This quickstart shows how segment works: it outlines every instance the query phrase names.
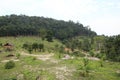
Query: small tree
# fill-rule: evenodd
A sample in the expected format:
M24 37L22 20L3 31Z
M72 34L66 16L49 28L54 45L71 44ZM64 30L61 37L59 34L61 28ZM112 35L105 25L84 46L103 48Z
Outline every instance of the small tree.
M94 57L95 55L93 50L90 50L89 55L90 53L90 56Z
M90 69L89 64L89 60L86 58L84 58L83 61L83 65L81 66L79 66L78 70L80 70L80 74L81 73L83 77L89 76Z
M38 44L37 43L33 43L32 45L32 49L34 49L36 51L38 48Z
M84 41L82 43L82 47L81 48L85 51L90 51L91 47L91 44L89 40L88 39L84 39Z
M30 54L31 54L33 50L31 49L33 48L29 48L28 50Z
M102 68L104 64L103 63L103 59L101 57L100 61L100 65Z
M27 49L28 49L29 45L30 44L24 43L22 47L22 48Z
M2 47L2 43L0 43L0 47Z
M102 54L100 58L100 66L103 67L104 67L104 61L106 58L105 54Z
M40 51L44 50L44 43L43 45L42 43L38 45L38 47L40 50Z
M53 35L52 31L47 31L47 33L46 38L48 42L53 42Z
M12 61L8 61L5 65L5 69L11 69L15 67L15 63Z
M45 40L45 35L46 37L47 33L46 29L43 28L39 30L39 36L43 39L41 40Z
M59 48L59 52L62 53L66 52L64 50L64 46L62 44Z

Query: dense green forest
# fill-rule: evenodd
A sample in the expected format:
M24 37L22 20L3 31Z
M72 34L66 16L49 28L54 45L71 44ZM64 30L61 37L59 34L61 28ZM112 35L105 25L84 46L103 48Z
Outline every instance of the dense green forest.
M72 21L69 21L57 20L50 18L41 17L31 16L21 15L17 15L11 14L13 15L0 16L0 36L14 36L21 35L25 36L30 35L38 35L44 38L47 34L47 36L51 36L58 39L62 40L64 39L73 37L82 35L83 36L94 36L97 34L93 31L91 31L91 29L82 25L81 23L76 23Z

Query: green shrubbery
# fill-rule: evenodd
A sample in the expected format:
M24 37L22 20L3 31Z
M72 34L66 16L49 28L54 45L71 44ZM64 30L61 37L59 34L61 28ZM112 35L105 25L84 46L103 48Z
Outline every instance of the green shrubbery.
M80 75L82 75L84 77L89 76L90 68L89 64L89 60L86 58L84 58L83 61L83 65L79 65L78 70L80 71Z
M28 43L24 43L22 47L23 48L27 50L29 50L27 51L31 54L34 49L35 53L37 51L41 51L39 52L44 51L44 44L43 43L37 44L39 43L32 43L34 44Z
M17 53L16 56L18 59L19 59L21 55L19 54L21 53Z
M11 69L15 67L15 63L12 61L8 61L5 65L5 69Z

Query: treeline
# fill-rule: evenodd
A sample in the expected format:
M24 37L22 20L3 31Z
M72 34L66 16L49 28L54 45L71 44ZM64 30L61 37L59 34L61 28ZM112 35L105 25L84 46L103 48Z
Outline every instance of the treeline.
M65 46L70 49L74 52L75 52L74 54L80 55L81 50L82 51L90 54L89 55L89 56L101 58L103 58L107 60L115 61L120 62L120 35L113 36L107 37L109 36L100 35L102 36L87 37L83 36L85 37L78 37L67 40L65 40L64 39L63 44L67 45ZM77 49L79 52L76 52Z
M71 38L77 36L94 36L97 34L93 31L91 31L91 29L87 27L84 27L82 24L73 22L74 21L68 21L68 22L60 20L56 20L51 18L38 17L34 16L18 15L11 14L13 15L0 16L0 36L17 36L21 35L25 36L30 35L35 35L40 36L44 38L45 37L50 35L47 35L47 32L51 32L51 33L50 37L51 36L57 39L63 40L64 39Z
M105 45L104 52L106 55L107 59L114 61L116 61L120 62L120 35L116 35L118 36L112 36L107 38L105 42Z

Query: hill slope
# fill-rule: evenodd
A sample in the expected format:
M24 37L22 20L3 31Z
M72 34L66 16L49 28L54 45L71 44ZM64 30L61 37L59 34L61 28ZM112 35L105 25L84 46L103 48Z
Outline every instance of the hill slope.
M25 35L23 36L30 35L39 35L41 36L46 35L47 32L51 32L53 37L61 40L68 38L69 38L82 35L83 36L95 36L96 34L95 32L88 28L83 26L83 25L79 23L75 23L72 21L66 22L61 20L57 20L50 18L39 17L33 16L17 15L11 15L7 16L0 16L0 36L10 36Z

